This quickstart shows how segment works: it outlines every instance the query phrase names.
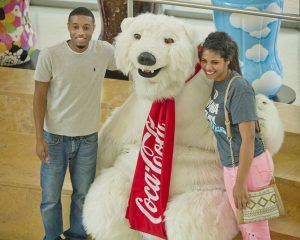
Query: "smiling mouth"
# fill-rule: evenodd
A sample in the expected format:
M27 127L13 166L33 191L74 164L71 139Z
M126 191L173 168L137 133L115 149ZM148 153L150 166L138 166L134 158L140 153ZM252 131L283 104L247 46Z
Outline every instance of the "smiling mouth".
M149 78L155 77L159 72L161 69L162 68L159 68L155 70L150 70L138 69L139 76L140 74L142 77Z
M83 37L80 38L76 38L76 41L81 42L85 42L86 40L86 38L81 38Z

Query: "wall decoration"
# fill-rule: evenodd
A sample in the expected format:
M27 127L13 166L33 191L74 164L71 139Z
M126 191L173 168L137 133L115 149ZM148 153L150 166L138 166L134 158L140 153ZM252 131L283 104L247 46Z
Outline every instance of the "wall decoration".
M226 32L237 42L239 49L239 59L242 64L241 67L243 75L252 85L257 93L265 94L271 98L277 93L282 85L283 70L281 62L278 56L277 45L277 40L281 21L276 18L263 17L222 11L214 11L214 22L217 30ZM212 5L261 11L265 11L278 13L282 13L283 9L283 0L212 0Z
M31 54L33 51L36 40L36 36L29 22L29 0L1 0L0 3L0 66L9 66L18 65L29 61Z

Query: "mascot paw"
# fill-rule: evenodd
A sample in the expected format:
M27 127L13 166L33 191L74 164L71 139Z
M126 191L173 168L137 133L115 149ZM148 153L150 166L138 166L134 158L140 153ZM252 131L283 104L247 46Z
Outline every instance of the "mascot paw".
M272 155L278 152L283 142L284 136L284 128L277 109L273 101L269 99L265 96L259 93L256 97L257 114L261 129L262 136L266 147Z

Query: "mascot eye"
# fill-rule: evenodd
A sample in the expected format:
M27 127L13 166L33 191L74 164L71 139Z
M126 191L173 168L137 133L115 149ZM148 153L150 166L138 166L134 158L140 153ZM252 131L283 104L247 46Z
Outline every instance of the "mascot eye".
M141 35L136 33L134 34L134 38L138 40L141 39Z
M164 41L166 44L170 44L174 43L174 40L171 38L165 38Z

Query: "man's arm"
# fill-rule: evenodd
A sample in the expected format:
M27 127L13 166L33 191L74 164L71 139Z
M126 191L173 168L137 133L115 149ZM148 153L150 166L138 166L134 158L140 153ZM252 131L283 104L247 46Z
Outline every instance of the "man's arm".
M116 65L115 56L115 47L112 45L110 45L110 49L108 50L110 50L111 58L109 63L107 67L108 70L112 71L116 71L118 70Z
M45 116L47 100L47 94L49 83L47 82L43 82L35 81L35 88L33 102L33 112L35 124L36 132L36 153L42 162L47 162L48 160L48 146L44 140L43 133L44 120Z

